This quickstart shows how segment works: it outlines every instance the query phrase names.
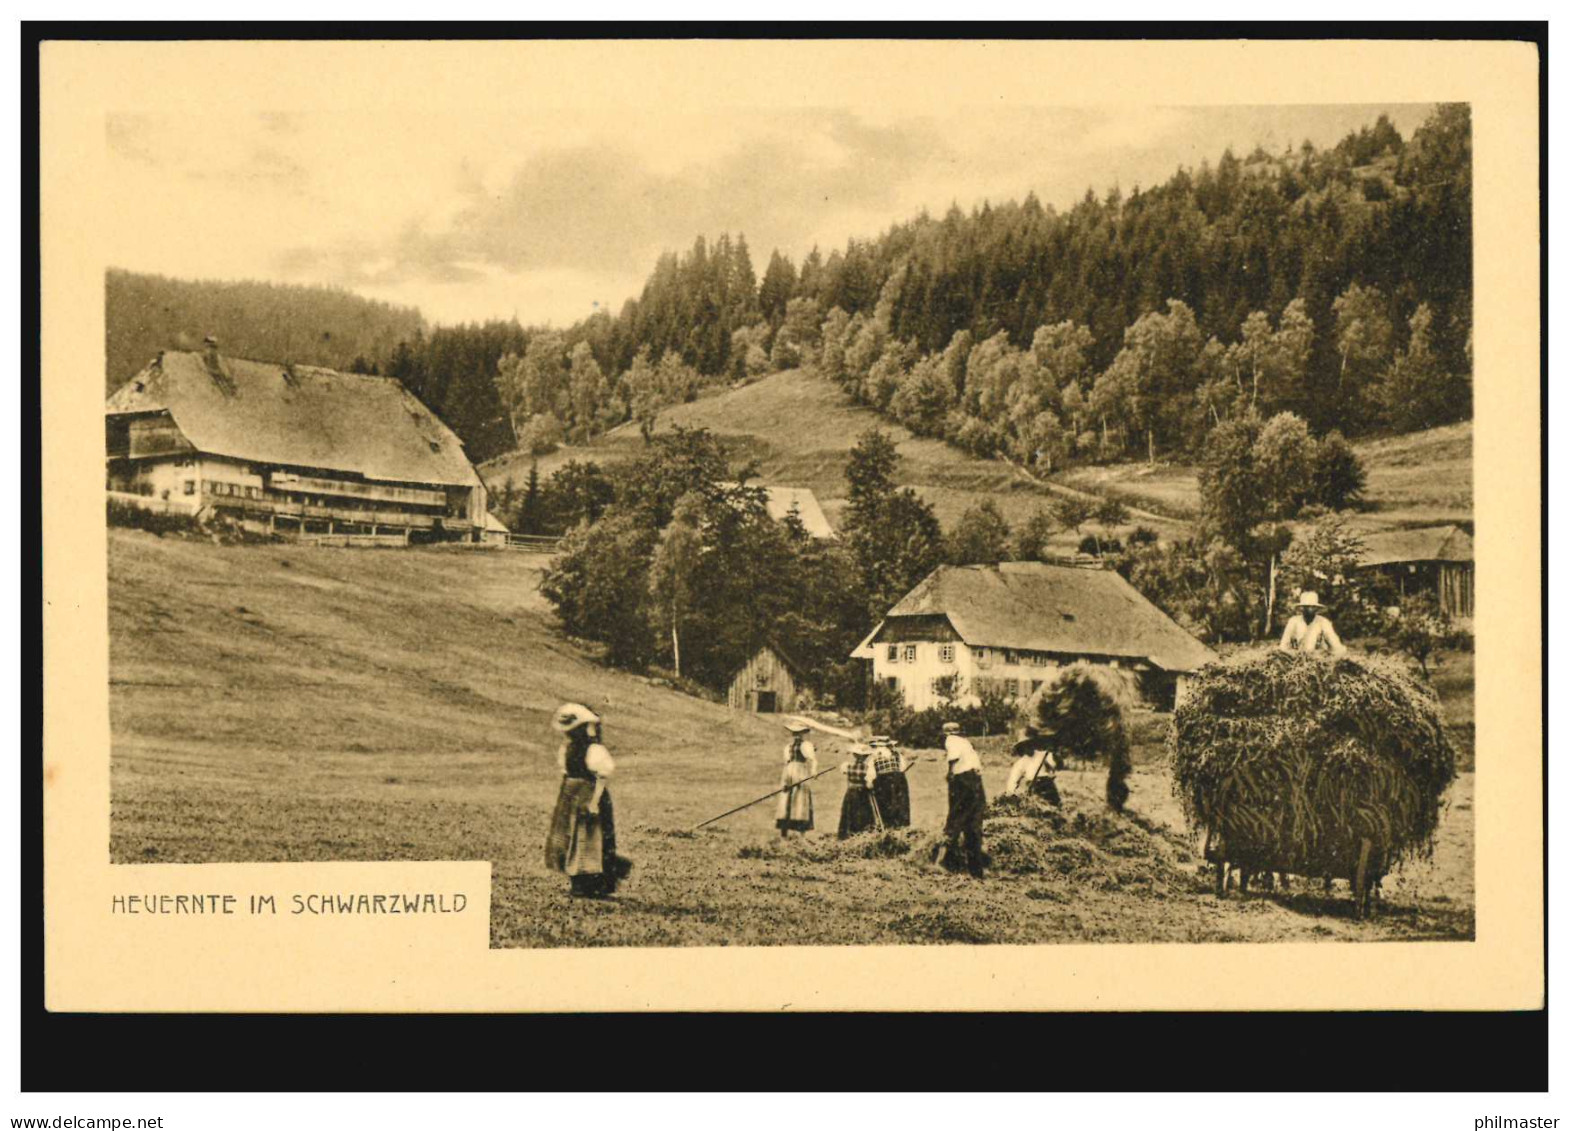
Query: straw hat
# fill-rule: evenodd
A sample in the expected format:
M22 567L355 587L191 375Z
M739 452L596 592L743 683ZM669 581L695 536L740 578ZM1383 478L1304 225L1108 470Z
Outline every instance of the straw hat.
M1320 609L1326 607L1320 603L1318 595L1315 591L1310 591L1304 590L1299 595L1297 603L1297 607L1302 608L1311 608Z
M793 734L800 734L808 732L811 729L809 725L800 719L790 719L785 724L786 729Z
M588 723L597 723L601 721L600 717L584 705L576 703L567 703L558 708L552 720L552 725L558 732L568 733Z
M956 722L949 721L944 723L942 729L945 734L959 734L961 729L960 725Z

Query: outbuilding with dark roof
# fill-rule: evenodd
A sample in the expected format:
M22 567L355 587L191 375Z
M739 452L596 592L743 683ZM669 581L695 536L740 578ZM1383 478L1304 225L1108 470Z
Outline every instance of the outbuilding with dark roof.
M1468 618L1474 616L1474 545L1471 537L1461 526L1449 525L1363 535L1362 569L1376 571L1389 579L1403 596L1427 591L1436 597L1443 611L1453 617Z

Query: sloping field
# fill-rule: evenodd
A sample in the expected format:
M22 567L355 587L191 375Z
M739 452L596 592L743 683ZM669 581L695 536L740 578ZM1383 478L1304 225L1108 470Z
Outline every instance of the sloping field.
M805 841L778 842L766 804L693 835L695 823L775 787L784 733L775 725L605 668L554 632L536 590L541 562L524 554L436 549L356 550L275 545L230 547L116 530L110 534L112 857L116 862L458 859L493 861L492 943L502 946L1455 938L1473 936L1471 774L1456 784L1434 861L1386 882L1387 913L1370 923L1351 922L1344 890L1327 899L1312 886L1218 903L1205 892L1158 754L1134 774L1131 818L1106 815L1100 771L1060 775L1070 814L1057 824L998 814L991 828L994 874L981 884L934 869L922 853L942 824L946 798L940 764L928 759L910 771L916 829L885 844L867 836L842 847L832 838L842 786L836 774L816 782L817 831ZM549 712L569 697L603 708L619 770L614 786L623 849L638 868L613 902L569 902L564 879L543 869L541 843L558 782ZM988 791L1000 791L1007 765L996 739L984 740ZM826 768L843 744L824 738L818 750Z
M1400 436L1353 444L1367 471L1366 509L1358 522L1368 530L1456 523L1470 527L1473 517L1472 425L1470 421ZM1134 463L1076 468L1052 477L1054 483L1101 495L1115 495L1131 505L1143 505L1177 517L1195 517L1199 507L1198 471L1190 465Z
M1054 498L1053 490L1001 461L980 460L942 442L915 437L905 429L848 400L832 383L803 369L772 374L737 389L725 389L661 413L657 429L703 427L727 439L737 463L755 459L762 484L809 487L816 494L830 522L838 525L845 501L844 471L849 452L863 433L874 426L891 436L901 457L897 477L901 485L914 487L934 508L946 529L969 507L989 498L1014 526ZM542 477L573 459L609 462L635 454L643 445L635 425L624 425L586 447L566 448L538 460ZM529 460L513 455L493 460L480 469L494 491L510 476L519 487L527 480ZM1052 540L1053 549L1067 554L1076 550L1079 536L1060 531ZM1137 515L1132 523L1167 529L1173 524Z

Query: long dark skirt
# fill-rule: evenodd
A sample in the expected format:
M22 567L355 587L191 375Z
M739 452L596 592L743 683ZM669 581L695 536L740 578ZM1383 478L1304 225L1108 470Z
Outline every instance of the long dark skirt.
M911 808L908 781L904 773L882 773L874 780L873 789L884 825L891 828L906 827L911 824Z
M982 841L982 823L986 807L986 795L980 774L975 770L953 775L948 784L949 809L944 831L948 848L944 863L950 868L966 867L973 875L981 875L985 862Z
M563 777L545 846L545 862L549 869L566 874L571 880L574 893L595 895L612 893L631 869L631 863L618 855L614 808L609 789L603 791L596 811L586 812L582 806L592 794L595 785L591 780Z
M841 807L838 835L841 840L864 831L875 828L876 822L872 806L872 792L863 786L852 786L847 788Z

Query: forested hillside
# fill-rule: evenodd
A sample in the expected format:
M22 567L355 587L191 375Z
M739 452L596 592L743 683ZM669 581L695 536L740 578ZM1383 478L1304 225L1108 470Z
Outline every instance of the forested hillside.
M122 380L157 352L216 332L226 351L396 375L448 421L479 461L514 449L543 454L564 440L581 443L630 418L649 430L661 406L693 400L703 386L806 365L915 434L1052 472L1074 465L1197 455L1214 427L1234 417L1293 412L1317 435L1411 431L1469 418L1471 371L1470 116L1464 105L1445 105L1406 140L1384 117L1322 151L1309 144L1178 170L1160 185L1092 190L1061 213L1034 198L898 222L879 236L793 262L775 250L759 277L744 236L698 237L688 253L663 255L636 300L561 330L500 322L426 330L418 313L328 289L249 283L191 283L111 271L107 284L109 385Z
M418 310L370 300L340 289L246 281L230 282L181 280L111 269L105 279L106 350L106 391L112 391L165 349L198 349L205 335L216 335L226 353L263 360L286 361L347 369L359 358L370 364L378 357L390 356L397 343L420 332L425 324Z
M685 366L699 378L745 377L810 361L864 402L924 435L1046 466L1199 449L1208 430L1236 412L1296 412L1317 432L1404 431L1466 418L1470 410L1471 321L1470 120L1467 106L1443 105L1407 140L1383 117L1327 150L1303 146L1179 170L1159 186L1093 191L1064 213L1027 199L914 219L825 255L816 249L799 265L775 251L758 283L745 239L698 240L687 254L663 256L638 299L546 338L500 375L513 422L531 421L536 435L588 435L685 393L653 378L664 362Z

